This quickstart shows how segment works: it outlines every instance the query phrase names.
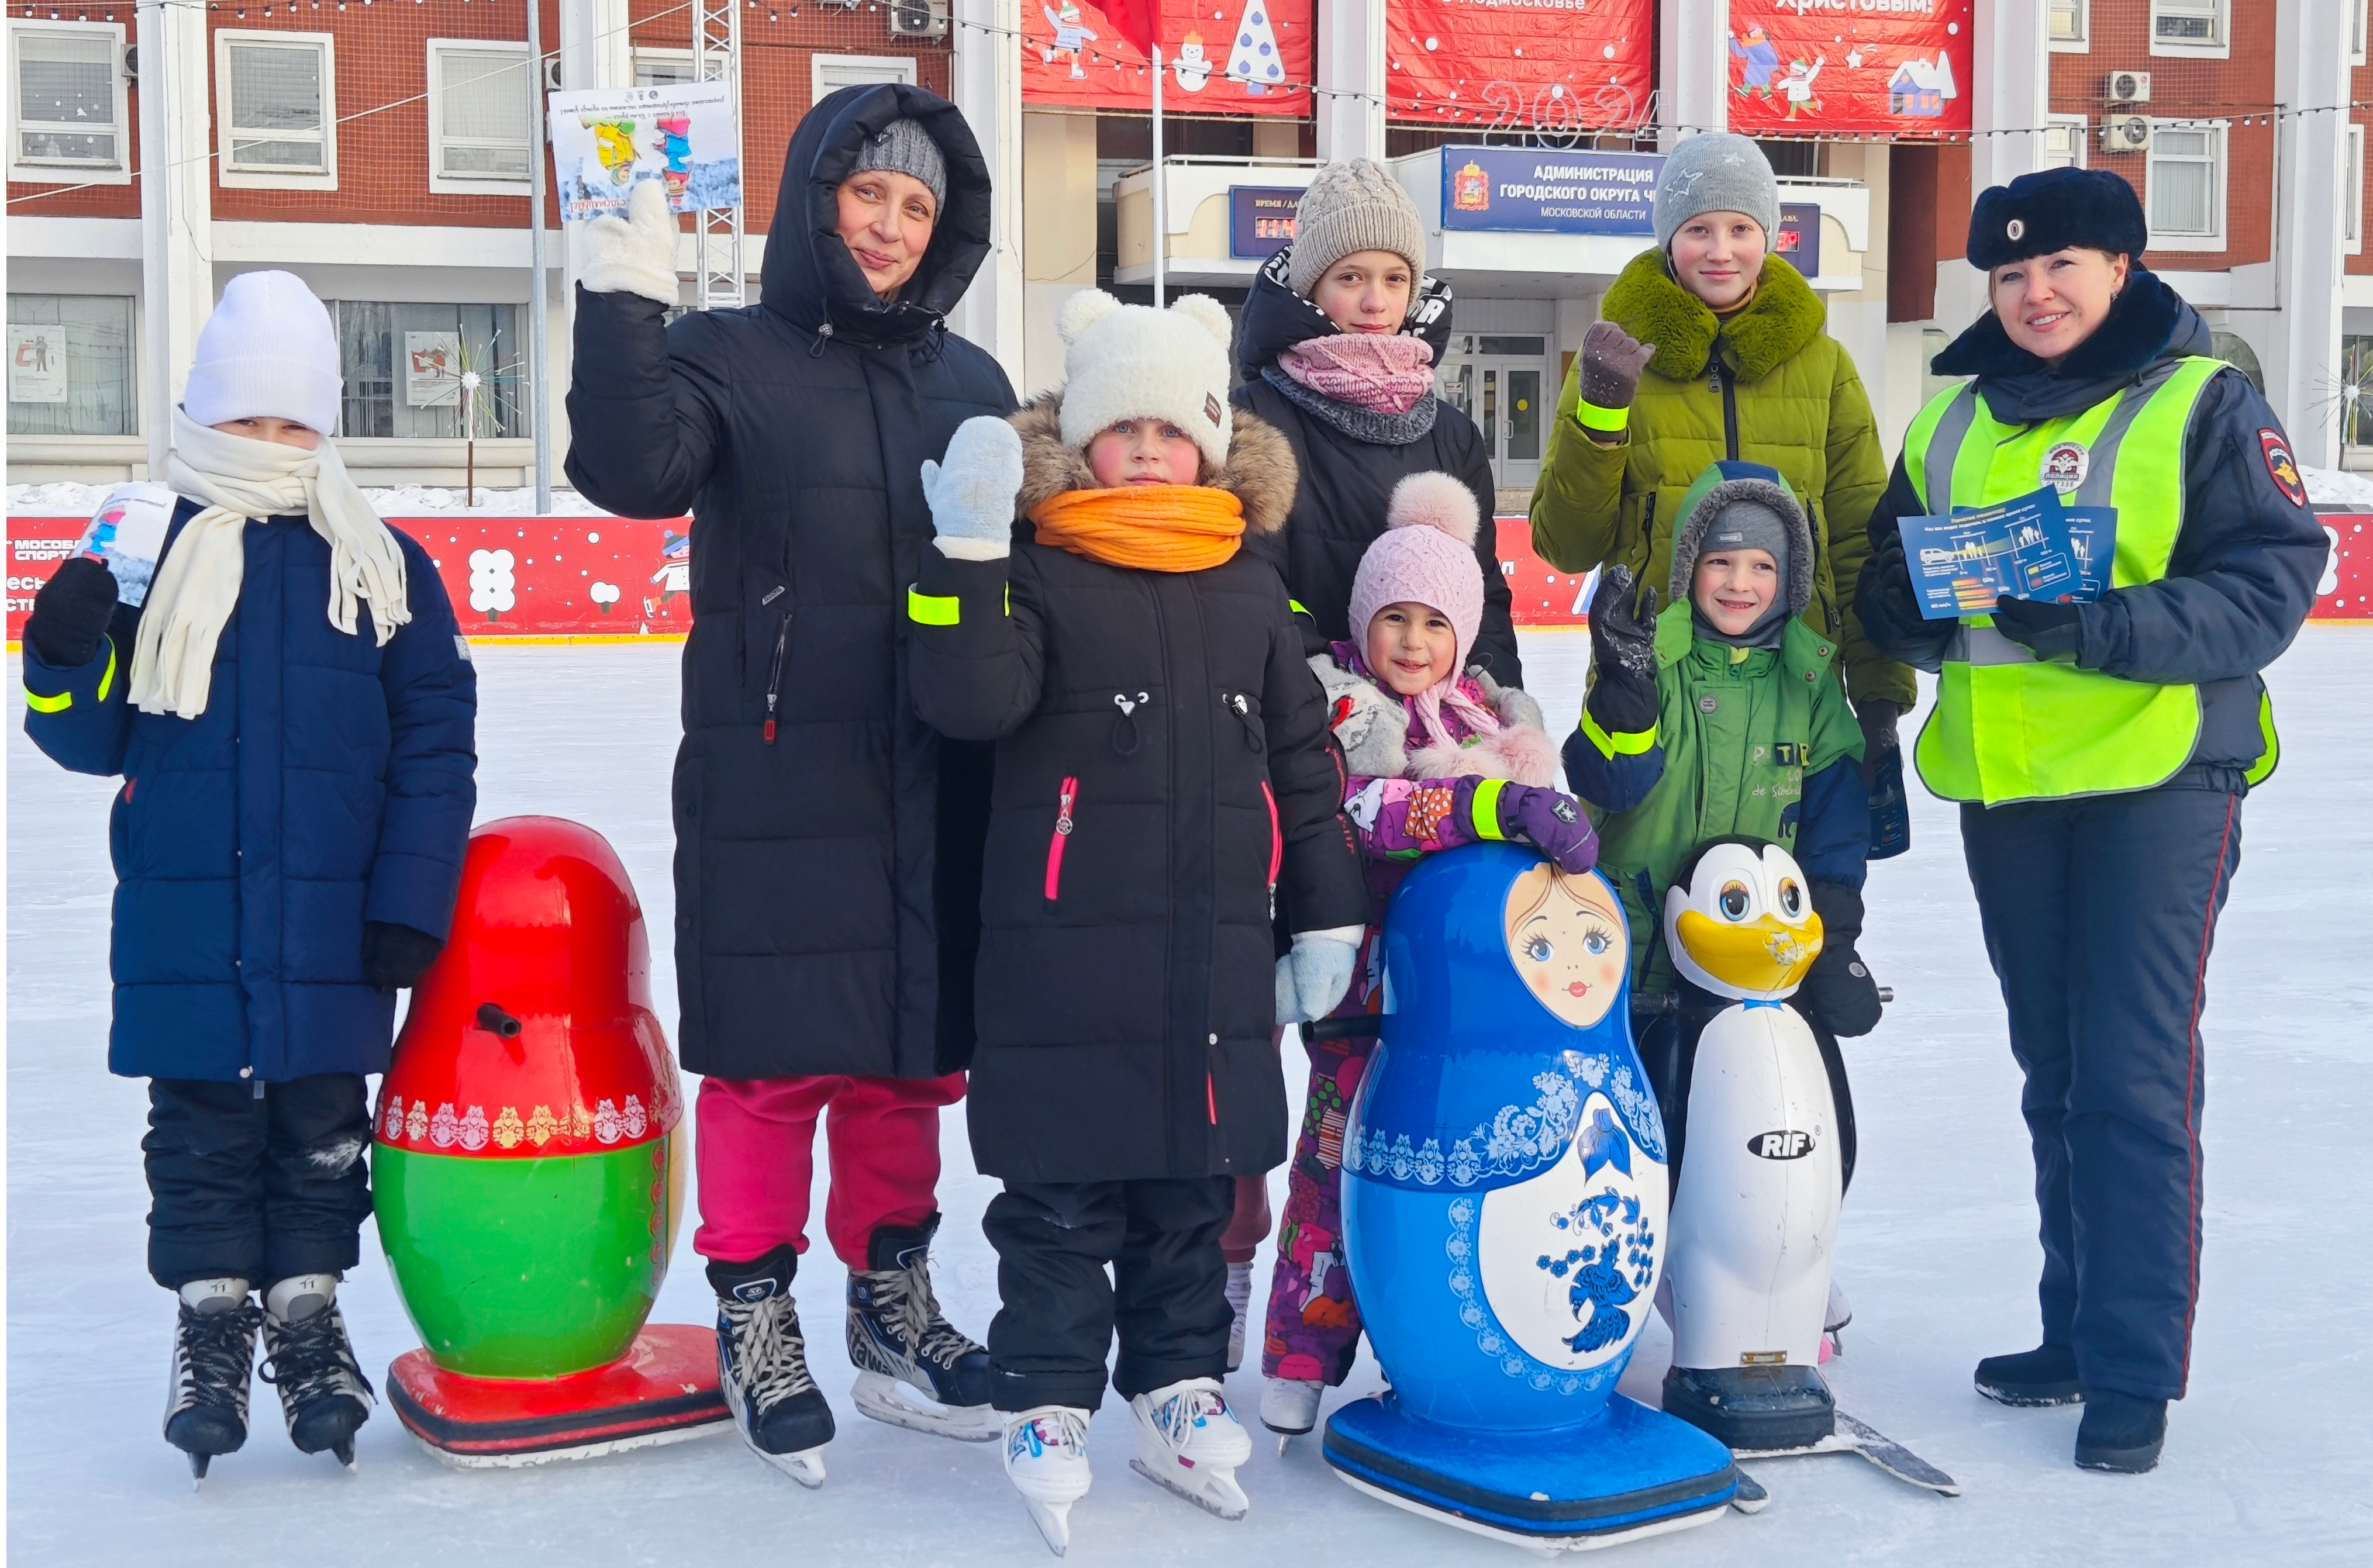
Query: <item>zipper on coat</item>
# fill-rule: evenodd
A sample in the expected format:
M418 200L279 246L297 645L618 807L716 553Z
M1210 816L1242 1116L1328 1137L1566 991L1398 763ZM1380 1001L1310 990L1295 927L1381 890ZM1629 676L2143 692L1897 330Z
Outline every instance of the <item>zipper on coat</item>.
M1210 1125L1215 1127L1219 1126L1216 1110L1216 1096L1214 1077L1211 1072L1207 1068L1206 1081L1207 1094L1207 1109Z
M763 726L763 741L767 747L775 744L777 733L777 713L779 694L779 686L793 612L787 608L780 620L770 659L768 680L766 692L766 715ZM785 592L784 588L777 587L762 602L769 602Z
M1723 406L1725 451L1728 460L1738 460L1740 453L1735 380L1730 369L1717 360L1714 374Z
M1267 809L1271 836L1268 870L1268 883L1270 920L1275 922L1277 911L1276 890L1281 868L1283 844L1279 807L1269 780L1261 781L1261 789Z
M1265 742L1260 725L1251 714L1249 697L1241 693L1222 693L1222 704L1233 714L1243 725L1247 749L1257 753L1262 749Z
M1075 828L1074 809L1078 792L1077 776L1065 776L1058 788L1058 816L1047 851L1043 896L1050 902L1058 899L1065 842Z

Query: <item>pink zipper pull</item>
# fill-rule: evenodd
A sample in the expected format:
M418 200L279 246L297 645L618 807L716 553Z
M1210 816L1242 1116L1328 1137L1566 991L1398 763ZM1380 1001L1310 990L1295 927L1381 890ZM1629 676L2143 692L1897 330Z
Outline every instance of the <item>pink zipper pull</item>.
M1047 854L1044 890L1044 897L1051 902L1058 898L1061 867L1065 842L1075 828L1074 810L1078 790L1077 776L1066 776L1058 786L1058 814Z

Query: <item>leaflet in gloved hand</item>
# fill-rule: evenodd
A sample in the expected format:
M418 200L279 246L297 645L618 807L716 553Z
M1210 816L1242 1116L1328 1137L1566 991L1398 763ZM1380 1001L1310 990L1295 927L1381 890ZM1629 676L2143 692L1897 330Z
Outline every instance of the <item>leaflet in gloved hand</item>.
M2097 600L2106 585L2115 545L2116 508L2062 506L2057 491L2048 486L1990 507L1957 509L1951 517L1909 517L1898 520L1913 588L1924 619L1952 619L1988 612L1997 597L2066 603Z
M75 554L101 562L115 578L119 603L134 609L143 605L165 542L178 498L170 486L151 482L134 482L114 487L106 496L78 541Z

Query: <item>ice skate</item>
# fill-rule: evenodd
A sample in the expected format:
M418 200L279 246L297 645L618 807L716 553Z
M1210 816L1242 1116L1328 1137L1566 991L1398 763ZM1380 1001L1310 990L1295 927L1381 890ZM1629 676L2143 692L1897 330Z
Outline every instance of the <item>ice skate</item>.
M852 1395L860 1412L887 1423L964 1441L992 1442L1001 1434L1002 1423L989 1404L988 1352L945 1321L936 1302L928 1265L928 1248L937 1215L922 1226L880 1231L873 1237L869 1261L881 1267L850 1271L848 1290L847 1342L850 1363L859 1370Z
M1232 1315L1225 1363L1226 1371L1232 1373L1239 1369L1243 1363L1247 1336L1252 1262L1228 1262L1225 1293Z
M273 1285L266 1293L262 1331L264 1356L263 1379L277 1388L290 1438L301 1453L331 1452L349 1471L357 1469L353 1436L376 1405L374 1390L357 1365L335 1297L337 1274L316 1273L290 1277Z
M1086 1446L1090 1411L1058 1405L1044 1405L1004 1416L1004 1466L1033 1522L1054 1554L1063 1558L1069 1550L1069 1509L1088 1492L1092 1478Z
M709 1264L709 1279L719 1294L718 1352L721 1391L743 1440L761 1459L807 1488L819 1488L826 1478L821 1452L836 1433L831 1411L805 1365L803 1342L789 1285L797 1263L794 1250L786 1244L751 1264Z
M1278 1436L1278 1452L1282 1457L1291 1439L1314 1430L1325 1385L1315 1381L1272 1376L1266 1378L1258 1414L1265 1426Z
M204 1482L212 1458L239 1450L246 1436L251 1373L260 1313L249 1299L249 1282L240 1278L217 1278L193 1282L181 1288L169 1384L169 1402L163 1427L165 1440L187 1455L195 1482Z
M1218 1379L1206 1377L1186 1379L1130 1399L1130 1408L1137 1426L1139 1455L1130 1464L1140 1474L1225 1520L1242 1519L1248 1511L1248 1500L1233 1473L1250 1458L1251 1440L1230 1410Z

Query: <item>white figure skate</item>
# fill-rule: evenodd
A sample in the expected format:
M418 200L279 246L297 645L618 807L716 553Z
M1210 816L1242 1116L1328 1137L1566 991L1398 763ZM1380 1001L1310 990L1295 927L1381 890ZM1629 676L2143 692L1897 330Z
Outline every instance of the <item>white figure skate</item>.
M1035 1525L1056 1557L1066 1556L1070 1539L1069 1514L1071 1505L1087 1493L1093 1479L1085 1445L1091 1411L1072 1407L1043 1405L1006 1417L1004 1467Z
M1211 1377L1188 1378L1135 1397L1129 1402L1138 1431L1139 1455L1130 1464L1140 1474L1225 1520L1242 1519L1248 1511L1248 1500L1233 1473L1251 1457L1251 1439L1230 1410L1219 1381Z

